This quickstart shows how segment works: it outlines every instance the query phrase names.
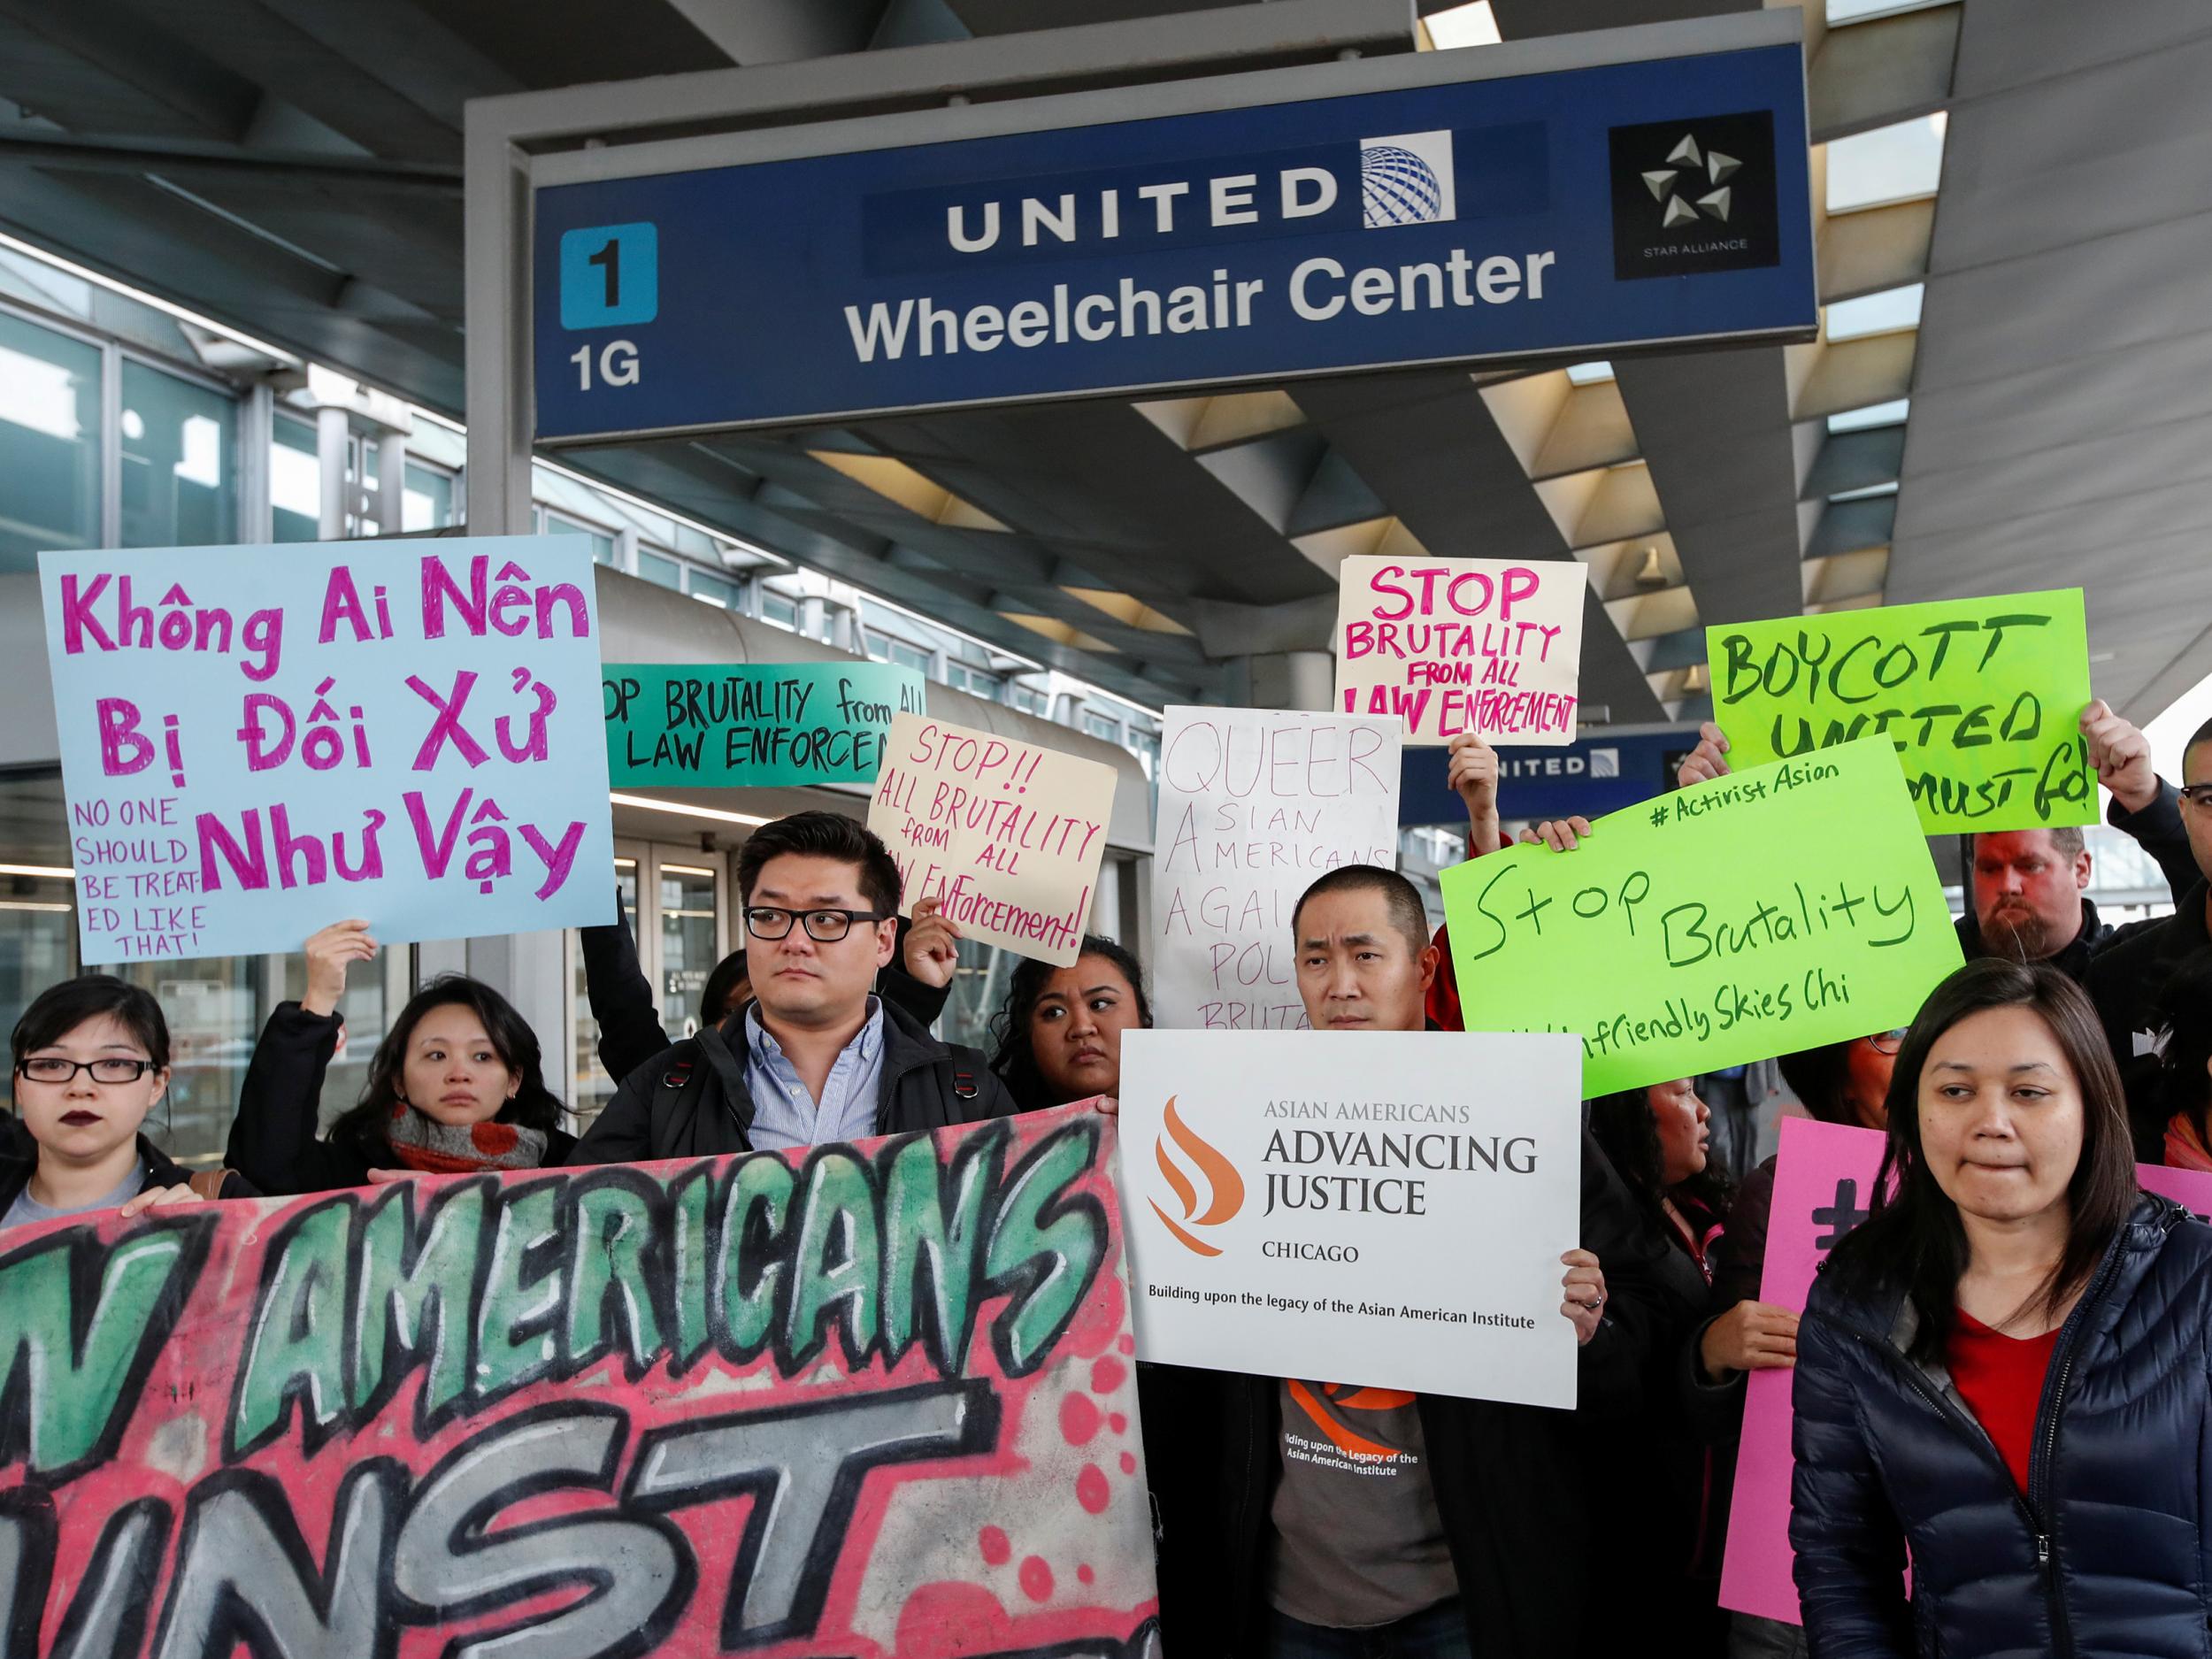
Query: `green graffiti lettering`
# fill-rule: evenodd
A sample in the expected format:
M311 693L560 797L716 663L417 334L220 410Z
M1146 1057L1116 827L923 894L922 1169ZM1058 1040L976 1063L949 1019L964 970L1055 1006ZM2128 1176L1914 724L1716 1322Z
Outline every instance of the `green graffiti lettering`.
M247 1450L282 1429L290 1400L299 1399L303 1429L311 1447L346 1409L346 1313L354 1199L345 1196L311 1208L292 1222L275 1243L273 1266L266 1269L250 1329L229 1423L233 1452Z
M555 1331L565 1294L560 1257L547 1247L559 1243L557 1220L561 1187L557 1179L507 1189L495 1222L492 1250L475 1316L475 1364L470 1381L472 1398L486 1401L552 1371L557 1362Z
M357 1226L354 1359L350 1402L357 1414L373 1409L416 1365L427 1363L420 1410L430 1418L461 1397L468 1383L470 1315L484 1229L486 1205L498 1189L488 1181L474 1180L445 1187L435 1194L419 1220L412 1186L403 1182Z
M710 1340L708 1308L709 1210L712 1187L710 1169L695 1169L680 1178L672 1191L672 1231L671 1254L674 1276L672 1371L680 1374L701 1356Z
M1105 1216L1094 1199L1067 1192L1091 1167L1098 1134L1094 1124L1083 1121L1058 1131L1025 1159L1000 1195L998 1211L986 1252L985 1270L994 1289L1004 1283L1017 1287L1017 1294L993 1325L994 1343L1008 1375L1025 1375L1058 1338L1086 1294L1103 1257L1106 1241Z
M0 1462L25 1460L35 1472L56 1475L111 1449L149 1369L180 1312L212 1218L129 1235L112 1247L101 1246L88 1229L50 1236L5 1259L0 1269Z
M710 1293L716 1302L715 1327L723 1333L730 1358L741 1363L760 1354L775 1327L775 1308L789 1242L785 1225L796 1178L781 1157L766 1153L751 1156L740 1163L728 1186Z
M926 1302L933 1334L932 1359L941 1374L956 1374L964 1369L974 1286L984 1232L980 1216L1005 1145L1005 1130L995 1125L973 1136L959 1151L949 1171L941 1167L929 1139L911 1141L889 1157L884 1172L883 1276L883 1330L886 1364L896 1364L916 1337L918 1318Z
M805 1363L819 1351L826 1339L822 1325L831 1317L841 1325L848 1355L856 1357L872 1350L878 1333L881 1251L874 1189L866 1165L847 1150L833 1148L817 1155L809 1164L800 1205L786 1348L793 1367Z
M586 1185L578 1194L573 1225L569 1233L567 1306L564 1370L580 1371L621 1342L634 1375L654 1363L663 1346L664 1318L659 1307L667 1289L663 1251L657 1244L655 1207L645 1193L626 1185Z

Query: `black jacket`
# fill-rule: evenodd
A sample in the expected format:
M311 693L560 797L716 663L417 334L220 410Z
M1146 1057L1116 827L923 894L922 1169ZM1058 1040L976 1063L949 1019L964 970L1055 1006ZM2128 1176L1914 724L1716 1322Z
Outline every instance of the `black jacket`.
M2208 882L2202 878L2179 897L2173 915L2122 927L2091 964L2085 983L2126 1087L2137 1161L2163 1164L2164 1111L2158 1057L2148 1048L2162 1022L2162 999L2175 972L2191 954L2212 945L2212 932L2207 929Z
M9 1137L0 1156L0 1216L4 1216L24 1190L36 1168L36 1144L25 1131L19 1137ZM196 1171L178 1165L142 1133L137 1138L138 1153L146 1171L141 1191L187 1184ZM219 1196L226 1200L260 1196L254 1186L234 1170L225 1172Z
M1537 1659L1574 1653L1580 1613L1606 1571L1586 1554L1590 1502L1579 1479L1582 1433L1594 1418L1629 1419L1646 1396L1655 1356L1671 1356L1701 1306L1668 1260L1671 1246L1651 1227L1587 1131L1582 1134L1581 1243L1600 1257L1609 1292L1604 1325L1579 1351L1578 1407L1574 1412L1434 1394L1420 1395L1418 1408L1437 1502L1453 1561L1473 1652ZM1280 1471L1278 1379L1153 1365L1142 1399L1148 1471L1159 1512L1163 1635L1173 1652L1221 1659L1265 1659L1271 1500Z
M588 1005L599 1029L598 1055L604 1070L618 1083L673 1043L662 1024L651 984L644 975L629 927L618 911L616 922L580 929ZM886 1002L897 1004L925 1027L933 1025L941 1015L951 988L931 987L910 975L902 967L903 943L911 922L902 917L898 925L899 952L879 975L879 993Z
M2212 1617L2212 1404L2205 1357L2212 1329L2212 1231L2168 1200L2143 1196L2061 1331L2038 1415L2027 1497L1941 1369L1907 1359L1915 1316L1901 1291L1871 1298L1846 1296L1824 1265L1800 1328L1793 1394L1795 1471L1790 1532L1810 1651L1816 1659L1884 1659L1906 1655L2131 1655L2132 1659L2203 1659ZM1913 1579L1909 1604L1902 1578L1909 1544Z
M2158 865L2177 902L2200 878L2180 814L2178 791L2161 780L2157 798L2139 813L2130 813L2114 798L2107 814L2111 826L2135 839ZM2082 927L2072 941L2048 962L2078 983L2085 983L2092 963L2124 933L2102 919L2093 900L2082 899ZM1967 872L1968 909L1955 925L1963 954L1969 961L1996 954L1985 947L1971 902L1972 877Z
M679 1041L629 1074L568 1156L569 1164L603 1164L721 1156L749 1151L755 1108L745 1081L748 1039L745 1009L714 1027ZM877 1135L920 1132L1016 1114L1016 1104L977 1050L941 1042L896 1003L886 999L883 1059L873 1132Z
M366 1133L341 1143L318 1135L319 1101L326 1072L343 1025L342 1016L310 1014L298 1002L285 1002L272 1013L255 1047L242 1088L239 1109L227 1141L225 1163L265 1193L278 1194L310 1194L365 1186L372 1167L396 1168L400 1164L380 1135ZM549 1131L544 1166L559 1165L574 1144L574 1137L557 1129Z

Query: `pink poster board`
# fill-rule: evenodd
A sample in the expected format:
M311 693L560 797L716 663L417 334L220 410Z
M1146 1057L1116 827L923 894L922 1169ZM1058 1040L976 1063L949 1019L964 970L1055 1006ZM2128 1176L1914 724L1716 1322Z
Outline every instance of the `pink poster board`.
M1760 1299L1801 1313L1818 1263L1839 1239L1865 1216L1885 1142L1881 1133L1860 1128L1790 1118L1784 1119ZM1788 1534L1793 1463L1791 1370L1755 1371L1749 1378L1719 1600L1732 1609L1795 1624L1801 1619ZM2138 1176L2143 1188L2179 1202L2201 1216L2212 1211L2212 1173L2139 1164Z

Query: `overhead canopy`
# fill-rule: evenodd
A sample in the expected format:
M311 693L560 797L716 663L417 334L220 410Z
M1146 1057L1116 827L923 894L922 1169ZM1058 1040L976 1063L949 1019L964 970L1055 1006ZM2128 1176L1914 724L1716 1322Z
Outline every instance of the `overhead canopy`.
M1146 703L1235 696L1238 658L1325 644L1335 561L1348 551L1581 557L1593 570L1585 700L1619 721L1697 714L1703 625L1800 609L2085 583L2099 691L2143 720L2212 669L2212 339L2200 316L2212 258L2200 181L2212 173L2211 42L2194 0L1944 5L1824 29L1808 38L1816 187L1832 140L1948 112L1941 213L1926 196L1835 216L1819 226L1822 299L1832 303L1925 281L1918 324L1820 343L1522 369L1496 377L1447 370L1134 403L1121 401L956 413L803 432L687 440L575 457L588 468L787 556ZM0 133L0 222L10 233L457 416L462 403L461 110L468 98L607 80L908 48L942 55L944 85L984 61L977 42L1035 19L1004 0L636 0L599 30L550 25L541 9L485 1L219 0L183 13L151 0L0 0L0 94L21 106ZM1253 29L1239 9L1070 0L1051 12L1060 23L1177 12L1148 26L1137 80L1333 56L1340 35L1359 34L1366 50L1390 45L1394 7L1358 0L1281 0ZM1494 0L1504 39L1740 9L1701 0ZM1830 431L1830 417L1911 398L1904 424ZM1002 90L1027 50L1022 39L984 40Z

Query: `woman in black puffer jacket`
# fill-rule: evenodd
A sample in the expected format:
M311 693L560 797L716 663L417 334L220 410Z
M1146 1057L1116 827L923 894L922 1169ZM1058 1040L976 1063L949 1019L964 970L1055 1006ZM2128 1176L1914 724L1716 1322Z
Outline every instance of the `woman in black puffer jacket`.
M1889 1142L1872 1217L1834 1250L1814 1288L1797 1337L1792 1545L1813 1659L1924 1655L2203 1655L2212 1653L2212 1398L2206 1348L2212 1334L2212 1229L2136 1186L2122 1087L2092 1007L2073 983L2049 967L1985 959L1958 971L1932 994L1900 1050L1888 1100Z

